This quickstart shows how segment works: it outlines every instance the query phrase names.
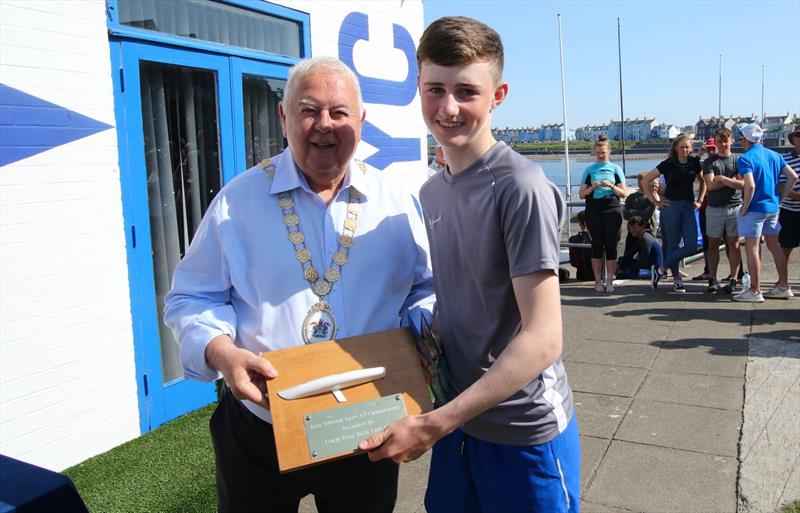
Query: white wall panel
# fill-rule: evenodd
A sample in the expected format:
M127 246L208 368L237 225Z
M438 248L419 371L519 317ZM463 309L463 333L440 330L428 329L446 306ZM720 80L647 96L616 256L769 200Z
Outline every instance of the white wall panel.
M139 435L139 425L116 133L114 127L6 165L0 169L0 453L58 471ZM4 85L108 125L114 125L113 96L104 1L0 1L0 80Z

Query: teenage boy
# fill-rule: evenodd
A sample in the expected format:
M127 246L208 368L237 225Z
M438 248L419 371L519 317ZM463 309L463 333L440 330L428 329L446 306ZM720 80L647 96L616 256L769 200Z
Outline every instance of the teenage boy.
M640 216L633 216L628 222L628 232L633 241L626 250L623 256L617 260L617 278L635 279L640 277L651 278L651 270L653 266L660 267L663 263L663 256L661 246L652 234L646 231L646 223ZM642 276L641 270L648 271Z
M502 81L503 49L499 34L484 24L466 17L446 17L433 22L424 32L417 51L419 89L424 120L435 139L443 146L449 167L423 185L420 195L429 236L438 304L440 332L450 372L448 376L458 395L426 415L404 418L361 444L373 459L414 460L434 445L425 505L428 512L495 511L575 512L579 510L580 448L574 402L560 356L562 349L562 328L558 277L560 228L565 214L563 197L537 165L491 137L491 112L505 100L509 85Z
M706 231L709 241L707 259L709 271L708 292L715 293L720 290L717 274L720 256L719 251L721 240L725 235L730 268L729 279L724 291L734 292L741 261L739 245L738 216L742 201L743 180L737 178L736 157L731 153L732 135L730 130L724 127L718 129L715 133L717 152L703 162L703 178L707 187L708 205L705 212L706 222Z

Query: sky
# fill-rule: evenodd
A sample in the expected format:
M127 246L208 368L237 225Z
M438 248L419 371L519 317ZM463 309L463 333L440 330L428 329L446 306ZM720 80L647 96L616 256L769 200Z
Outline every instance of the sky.
M459 15L475 18L494 28L501 36L505 50L504 78L509 84L509 97L494 113L493 128L535 126L563 122L557 14L561 14L568 124L571 129L590 124L605 124L620 117L617 18L621 26L624 118L655 118L657 122L684 126L696 123L699 117L717 116L719 101L720 53L722 57L721 113L725 116L747 116L760 113L762 98L762 65L764 70L764 110L769 115L800 114L800 0L760 1L560 1L423 0L425 25L442 16Z

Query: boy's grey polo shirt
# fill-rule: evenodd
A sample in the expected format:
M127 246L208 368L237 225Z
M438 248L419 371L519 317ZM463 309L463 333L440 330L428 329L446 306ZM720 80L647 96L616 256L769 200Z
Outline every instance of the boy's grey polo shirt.
M446 170L431 178L422 188L420 194L430 244L442 338L454 387L460 393L481 377L520 330L521 320L512 285L512 278L542 270L558 271L560 231L564 218L564 199L560 192L545 176L540 166L498 142L469 168L454 176ZM574 412L574 403L561 358L524 388L494 407L466 423L462 429L472 436L495 443L517 445L534 445L548 442L565 429Z

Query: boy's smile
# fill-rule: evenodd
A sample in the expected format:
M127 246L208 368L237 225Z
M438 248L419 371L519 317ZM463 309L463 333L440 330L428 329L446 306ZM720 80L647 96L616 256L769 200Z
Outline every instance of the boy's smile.
M490 62L476 62L463 66L441 66L425 60L420 67L419 85L423 117L432 135L443 147L452 172L456 173L467 167L484 153L496 142L491 133L491 110L502 102L506 95L508 86L504 83L495 84Z

